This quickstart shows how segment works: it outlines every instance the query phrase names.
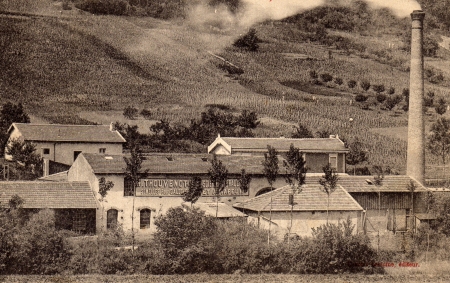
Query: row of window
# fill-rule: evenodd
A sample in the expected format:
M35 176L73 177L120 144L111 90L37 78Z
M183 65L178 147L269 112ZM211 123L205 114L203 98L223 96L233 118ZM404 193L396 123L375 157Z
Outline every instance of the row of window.
M42 148L42 155L50 155L50 148ZM75 160L82 151L74 151L74 162ZM106 152L106 148L99 148L99 153L101 154L105 154Z
M140 229L146 229L150 228L151 210L149 209L141 209L139 215L140 213ZM109 209L107 212L107 229L111 229L117 226L118 222L118 210L116 209Z

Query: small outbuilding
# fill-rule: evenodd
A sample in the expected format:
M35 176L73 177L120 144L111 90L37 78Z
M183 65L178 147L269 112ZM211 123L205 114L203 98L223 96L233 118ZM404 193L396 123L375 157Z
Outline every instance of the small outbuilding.
M13 196L19 196L23 201L22 208L27 211L34 212L41 209L50 209L54 211L55 215L55 224L57 229L63 229L75 231L82 234L95 234L96 220L97 201L88 182L52 182L30 181L17 181L13 182L0 182L0 208L9 208L9 202Z
M234 205L234 207L249 215L249 220L254 221L258 226L266 229L270 228L277 236L282 237L287 234L296 234L299 236L311 236L312 232L312 228L316 228L328 222L336 224L349 218L355 226L354 232L356 233L359 225L358 221L364 208L362 208L339 184L334 192L330 194L329 201L327 194L319 184L307 184L302 186L300 191L293 191L292 186L285 186L268 193L255 197L243 202Z

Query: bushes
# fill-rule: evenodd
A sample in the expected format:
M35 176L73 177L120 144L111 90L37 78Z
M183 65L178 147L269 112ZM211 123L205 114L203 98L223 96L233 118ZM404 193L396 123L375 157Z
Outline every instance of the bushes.
M322 81L326 83L331 81L333 80L333 76L327 73L323 73L319 75L321 76L320 77Z
M123 116L128 119L132 120L136 119L136 117L138 114L138 109L134 107L130 106L127 106L124 110L123 112Z
M376 98L379 103L383 103L386 99L387 98L385 94L379 93L376 95Z
M256 34L256 30L252 27L247 33L236 40L233 45L236 47L245 49L249 51L257 51L259 48L258 42L259 44L260 40Z
M338 85L342 85L343 83L343 79L339 77L335 77L334 82L334 83Z
M0 248L1 253L0 260L0 274L55 274L63 271L69 258L69 253L66 247L62 232L56 230L54 224L55 224L54 213L50 210L42 210L28 218L27 214L20 207L6 211L0 212L0 233L2 241Z
M368 98L368 96L361 94L357 94L355 97L355 101L360 102L365 102Z
M349 80L347 83L348 87L351 89L353 89L355 86L356 88L357 82L354 80Z
M77 3L75 6L79 9L95 14L100 14L121 15L125 15L127 11L129 4L126 0L85 0L80 3Z

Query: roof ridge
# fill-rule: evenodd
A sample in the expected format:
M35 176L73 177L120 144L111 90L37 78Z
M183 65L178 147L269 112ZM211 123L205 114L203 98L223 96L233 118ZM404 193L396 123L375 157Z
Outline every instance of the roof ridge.
M70 124L55 124L37 123L16 123L16 122L12 124L20 125L37 126L59 126L74 127L78 127L91 126L89 127L100 126L109 127L109 125L102 124L88 125Z

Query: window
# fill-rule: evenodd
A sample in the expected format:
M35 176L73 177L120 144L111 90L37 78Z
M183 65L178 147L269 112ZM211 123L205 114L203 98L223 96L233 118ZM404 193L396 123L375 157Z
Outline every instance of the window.
M72 230L76 231L77 232L84 232L86 229L86 214L81 210L77 210L74 212L73 219L73 223Z
M50 149L48 148L43 148L42 151L43 151L43 155L49 155L50 153Z
M109 209L107 212L107 229L111 229L115 227L117 224L118 214L118 210L114 209Z
M146 229L150 228L150 217L151 213L150 209L144 209L140 210L140 229Z
M99 148L99 153L101 154L105 154L106 152L106 148Z
M74 162L78 156L82 151L74 151Z
M330 154L329 157L329 162L332 169L337 170L337 154Z
M134 194L134 192L132 182L129 178L126 177L124 181L124 196L133 196Z
M139 225L141 229L146 229L150 228L150 209L146 208L145 209L141 209L140 214L140 220Z

